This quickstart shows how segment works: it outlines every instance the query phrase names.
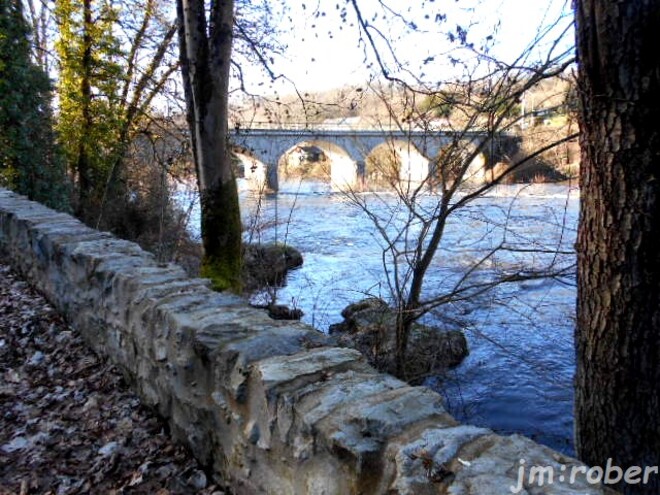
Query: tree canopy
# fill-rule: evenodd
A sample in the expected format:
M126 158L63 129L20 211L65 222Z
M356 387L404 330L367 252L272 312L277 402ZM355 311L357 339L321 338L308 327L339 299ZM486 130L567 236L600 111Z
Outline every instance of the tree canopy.
M31 60L30 30L24 16L21 0L11 0L0 3L0 185L11 187L30 198L58 208L66 209L68 204L66 181L63 165L52 130L51 83L46 73Z

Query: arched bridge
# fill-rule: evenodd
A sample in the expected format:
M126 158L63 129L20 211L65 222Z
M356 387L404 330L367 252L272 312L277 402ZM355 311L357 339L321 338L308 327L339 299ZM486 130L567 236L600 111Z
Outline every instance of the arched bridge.
M370 187L380 180L390 180L394 175L396 180L420 183L432 175L441 155L448 149L461 149L463 157L470 157L471 162L463 180L481 184L486 178L490 169L498 162L506 162L518 152L519 142L517 137L507 134L499 134L490 140L486 132L456 132L390 129L365 129L335 128L237 128L230 130L230 137L236 153L242 156L246 178L250 179L254 187L267 187L272 190L278 190L280 183L293 176L303 176L313 168L314 177L328 181L334 189Z

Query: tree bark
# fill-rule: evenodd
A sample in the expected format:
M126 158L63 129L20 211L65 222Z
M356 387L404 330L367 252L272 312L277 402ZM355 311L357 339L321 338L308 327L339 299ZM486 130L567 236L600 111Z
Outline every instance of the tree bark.
M579 457L588 464L605 466L607 461L624 469L660 465L660 247L660 214L658 200L660 185L660 60L657 51L658 30L660 26L660 1L576 0L575 7L581 112L581 213L578 237L578 292L576 340L577 363L575 408L576 446ZM660 494L659 476L655 474L644 484L617 486L626 493Z
M241 252L241 226L237 192L228 143L228 92L233 23L234 0L218 0L211 3L208 25L203 0L177 0L177 10L179 22L179 39L183 80L187 104L187 112L202 209L202 223L201 227L204 252L201 275L211 279L216 290L240 290Z

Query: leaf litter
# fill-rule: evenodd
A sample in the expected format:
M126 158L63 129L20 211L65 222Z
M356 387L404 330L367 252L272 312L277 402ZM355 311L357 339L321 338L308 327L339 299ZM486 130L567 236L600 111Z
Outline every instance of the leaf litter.
M170 440L166 423L132 393L120 372L104 358L97 356L86 346L78 333L70 328L44 298L13 273L8 266L0 264L0 495L72 495L77 494L222 495L229 492L214 481L185 448Z

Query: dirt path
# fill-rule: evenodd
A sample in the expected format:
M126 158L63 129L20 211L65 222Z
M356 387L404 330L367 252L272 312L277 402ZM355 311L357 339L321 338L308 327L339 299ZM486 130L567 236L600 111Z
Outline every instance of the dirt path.
M170 442L164 424L132 394L118 371L87 348L78 334L70 329L42 297L14 275L8 267L0 264L0 495L55 494L211 494L218 495L226 493L215 485L186 450Z

